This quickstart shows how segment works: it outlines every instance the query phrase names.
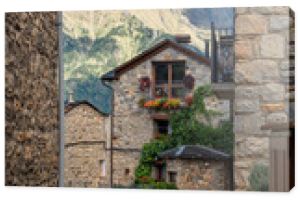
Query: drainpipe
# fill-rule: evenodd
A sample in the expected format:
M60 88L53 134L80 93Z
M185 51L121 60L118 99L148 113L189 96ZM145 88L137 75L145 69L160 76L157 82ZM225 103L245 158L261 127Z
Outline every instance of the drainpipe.
M57 12L57 25L56 23L58 34L58 44L59 56L58 60L59 66L58 72L59 80L58 78L59 92L59 142L59 187L63 187L64 185L64 76L63 55L63 43L62 22L62 12Z
M112 189L113 183L113 148L112 144L113 145L112 141L113 125L114 119L113 121L114 111L114 92L113 88L102 79L101 78L101 83L112 91L111 108L111 122L110 139L110 150L111 156L110 154L111 167L110 171L111 175L110 177L111 181L110 179L111 184L110 186Z
M211 80L213 83L217 83L218 79L217 62L217 48L215 32L215 27L213 21L211 24Z

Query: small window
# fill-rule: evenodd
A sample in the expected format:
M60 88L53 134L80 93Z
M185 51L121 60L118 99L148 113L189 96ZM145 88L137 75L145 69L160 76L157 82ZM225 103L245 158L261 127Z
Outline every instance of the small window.
M155 135L159 137L159 136L164 135L172 134L171 133L171 128L168 120L156 120L154 121L155 125Z
M169 178L169 182L174 183L176 183L177 174L178 173L172 171L168 172Z
M127 177L130 173L130 170L131 169L127 168L125 170L125 174Z
M105 176L106 172L106 168L105 164L106 166L105 160L100 160L100 164L101 176Z

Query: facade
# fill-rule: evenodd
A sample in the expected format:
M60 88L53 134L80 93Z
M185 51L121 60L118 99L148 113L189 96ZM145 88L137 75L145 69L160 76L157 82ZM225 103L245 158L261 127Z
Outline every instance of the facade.
M64 157L64 186L73 187L110 187L110 179L111 175L110 166L111 161L110 158L110 120L108 115L100 111L88 102L78 102L76 103L69 103L65 108L65 134Z
M175 183L178 189L192 189L215 190L230 190L231 188L232 175L231 166L232 161L230 156L224 153L204 146L198 145L184 145L166 151L159 154L158 158L160 164L163 160L166 165L157 165L156 170L152 170L154 171L153 177L157 179L162 179L170 183Z
M144 144L149 142L161 134L165 134L169 132L168 115L160 112L151 112L143 107L139 106L139 102L142 100L152 99L158 96L164 96L170 98L178 97L182 99L187 95L193 93L193 90L199 86L207 85L211 84L211 73L210 64L208 59L195 53L186 46L187 44L169 40L165 40L134 58L130 61L109 72L102 77L102 81L109 81L114 93L113 104L113 110L111 115L112 133L112 186L131 186L134 182L134 173L139 161L141 151ZM207 100L207 105L211 108L227 114L223 115L224 120L230 120L230 100L220 100L216 97ZM184 88L183 81L184 77L192 75L195 81L194 87L189 89ZM150 84L143 88L141 85L142 80L149 80Z

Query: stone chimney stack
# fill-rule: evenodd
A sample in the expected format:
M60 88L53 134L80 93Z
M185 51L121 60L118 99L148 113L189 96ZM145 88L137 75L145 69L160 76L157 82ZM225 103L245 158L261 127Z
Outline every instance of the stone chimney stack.
M191 38L189 34L177 34L176 36L175 34L175 39L177 43L190 43L191 42Z

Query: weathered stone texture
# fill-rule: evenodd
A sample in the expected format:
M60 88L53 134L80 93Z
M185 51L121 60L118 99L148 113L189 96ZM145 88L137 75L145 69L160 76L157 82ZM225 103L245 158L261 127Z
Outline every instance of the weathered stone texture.
M86 104L82 104L74 108L67 113L66 112L64 121L65 129L65 144L85 142L86 141L93 142L102 141L106 142L109 136L108 130L110 131L107 127L110 123L110 118L104 115L93 108Z
M57 19L58 13L54 12L20 12L18 13L6 13L5 18L5 82L5 118L6 122L5 127L6 144L5 149L6 178L5 185L11 185L42 186L58 186L58 180L58 110L59 96L57 76L58 66L58 36Z
M144 143L150 142L150 140L154 138L154 129L153 120L147 112L147 114L143 113L145 114L133 114L125 116L115 116L114 119L114 125L113 144L113 148L117 148L141 149L142 148Z
M5 149L6 147L5 158L6 163L5 165L6 185L19 186L58 186L58 162L59 164L58 155L58 132L56 131L49 132L31 131L16 131L7 136L6 135L6 140Z
M288 113L289 101L287 97L289 96L287 77L290 75L290 65L288 52L289 46L289 30L290 20L288 7L255 7L251 8L236 8L235 25L236 30L235 57L235 108L234 112L235 118L234 122L235 140L235 186L237 190L249 190L249 184L248 177L255 163L263 163L270 168L270 158L272 146L269 144L273 135L279 133L273 131L278 128L287 130L288 126L282 126L282 124L288 124Z
M73 187L110 187L110 182L111 174L110 170L111 166L110 148L110 118L87 104L83 103L78 105L66 113L65 114L65 131L64 168L64 186Z
M263 34L267 32L267 19L265 16L261 15L241 15L237 18L236 19L236 24L235 28L236 34Z
M174 160L166 160L166 170L167 176L166 178L167 182L170 182L169 172L177 172L176 179L176 185L178 189L186 189L209 190L229 190L230 185L230 173L228 165L229 163L225 161L213 161L191 160L185 160L178 159Z
M270 30L272 31L288 29L289 27L289 23L290 21L289 16L282 16L278 15L280 16L272 16L270 19Z
M250 61L245 61L236 63L235 78L235 82L239 84L256 84L266 82L274 82L274 78L279 80L279 72L278 65L275 61L264 59L259 59L251 60L250 58Z
M286 42L283 35L277 34L273 33L275 34L271 34L263 35L261 38L260 45L261 53L261 57L266 58L284 58L286 50L287 50Z
M110 187L110 179L111 175L110 168L110 151L106 150L105 143L87 143L83 144L79 144L70 146L65 148L64 177L64 186L67 187ZM101 165L101 161L104 161L104 170Z
M230 100L226 99L220 99L218 98L214 95L211 96L206 98L205 97L204 101L206 109L209 110L213 111L217 113L218 114L214 116L212 120L212 124L215 128L216 127L222 122L226 121L230 121L231 111L230 104Z
M122 150L115 149L113 152L112 156L113 162L113 174L112 172L113 180L113 187L125 187L123 186L129 187L133 185L134 184L135 174L135 170L138 164L140 157L141 152L140 151L132 150L128 150L124 149Z
M6 122L6 130L31 130L50 131L58 127L58 84L57 80L58 60L58 31L56 26L57 20L57 13L52 12L38 13L33 12L31 13L7 13L5 18L6 56L5 62L6 72L6 84L5 88L6 94Z

